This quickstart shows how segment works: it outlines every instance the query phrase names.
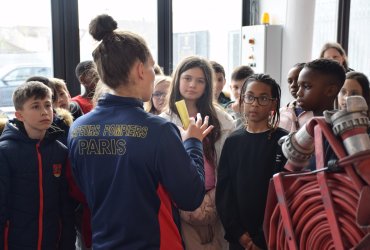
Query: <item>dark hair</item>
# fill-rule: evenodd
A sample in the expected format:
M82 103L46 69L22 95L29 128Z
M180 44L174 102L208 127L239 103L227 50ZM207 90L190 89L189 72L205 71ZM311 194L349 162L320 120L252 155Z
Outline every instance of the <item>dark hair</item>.
M151 56L151 54L143 38L133 33L124 31L115 31L117 28L117 22L109 15L104 14L98 16L91 21L89 27L89 31L95 40L102 41L93 52L93 57L96 64L99 75L102 81L108 86L113 89L115 89L122 84L125 84L129 82L129 74L132 67L137 60L138 60L145 64Z
M242 65L243 66L236 67L233 71L231 77L232 80L237 81L245 79L254 73L253 69L251 67Z
M69 95L70 94L65 81L63 79L57 78L50 78L49 80L50 84L54 87L57 93L57 97L58 96L58 92L60 92L62 90L66 91Z
M222 74L225 78L225 71L223 66L215 61L210 61L210 63L215 73L222 73Z
M334 83L339 87L338 91L341 89L344 83L346 75L345 76L345 71L342 65L341 65L336 61L328 59L317 59L312 61L305 64L304 67L305 68L311 69L316 71L322 74L330 77L332 82L330 83Z
M329 42L324 44L320 52L320 54L319 58L324 58L324 54L328 49L332 48L338 51L340 55L344 58L343 62L343 66L346 72L349 71L348 62L348 61L345 50L343 48L339 43L333 42Z
M92 69L94 69L96 68L94 62L90 60L86 60L88 61L83 61L79 63L76 67L75 72L77 79L81 76L86 72Z
M296 63L295 66L294 64L292 68L296 68L300 70L302 70L304 67L306 63Z
M197 100L196 105L199 113L203 116L209 116L209 124L213 125L214 127L210 134L208 134L206 138L203 142L206 159L211 160L215 159L215 150L214 143L220 138L221 134L221 126L217 116L215 108L213 104L213 80L214 76L212 67L207 60L197 56L190 56L181 61L174 72L172 79L172 87L169 99L169 107L172 112L179 115L175 106L175 102L183 99L180 93L180 78L183 72L193 68L199 68L203 71L205 78L206 84L204 92L202 96Z
M40 82L51 89L52 93L52 101L53 103L59 100L58 99L57 91L54 85L50 82L49 78L42 76L32 76L25 80L26 83L29 82L35 81Z
M161 67L157 64L155 64L154 67L154 71L155 75L164 75L164 73Z
M365 74L364 74L360 72L351 71L353 72L348 72L346 75L346 79L352 79L357 81L360 85L361 86L363 95L362 95L366 101L367 104L370 112L370 89L369 91L370 84L368 79Z
M248 84L252 82L261 82L271 87L271 97L276 99L276 109L271 119L270 124L273 130L275 130L278 126L280 117L280 113L279 111L280 107L281 95L281 91L280 87L275 80L268 75L266 74L253 74L247 78L243 84L242 88L241 89L241 93L239 99L239 101L240 109L243 104L243 100Z
M24 83L15 89L15 90L12 97L14 106L16 110L22 110L23 108L24 103L28 100L33 97L36 99L43 99L48 96L52 97L52 90L44 84L42 82L36 81L30 81Z

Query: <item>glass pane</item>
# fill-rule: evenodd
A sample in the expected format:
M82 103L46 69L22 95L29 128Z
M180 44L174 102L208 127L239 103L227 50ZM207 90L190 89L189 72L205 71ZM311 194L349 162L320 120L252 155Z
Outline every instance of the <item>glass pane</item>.
M349 39L348 57L349 61L349 67L361 72L367 75L367 77L370 77L370 35L368 23L370 22L370 1L366 0L352 0L351 3L350 16Z
M1 5L0 12L0 109L5 110L9 110L4 107L13 106L12 99L12 94L15 88L22 83L29 77L33 75L52 76L52 46L51 23L51 11L50 0L35 0L31 1L17 0L13 0ZM37 13L43 14L37 14L29 10L37 10Z
M337 31L338 9L338 4L339 0L316 0L315 9L314 28L313 35L312 58L318 58L322 47L325 43L330 42L336 42L337 38Z
M157 56L158 52L157 47L157 1L149 0L107 0L103 1L99 0L79 0L79 18L80 40L80 55L81 61L88 60L92 60L92 52L98 44L89 33L88 28L90 21L98 15L103 14L107 14L113 17L118 24L118 29L129 31L136 33L143 37L146 41L152 53L154 60L157 60Z
M230 75L232 71L235 67L240 65L241 17L242 13L241 8L242 4L241 0L224 1L204 0L189 0L185 1L181 0L173 0L173 53L173 63L174 69L181 59L190 55L198 55L218 62L225 67L227 83L229 83Z

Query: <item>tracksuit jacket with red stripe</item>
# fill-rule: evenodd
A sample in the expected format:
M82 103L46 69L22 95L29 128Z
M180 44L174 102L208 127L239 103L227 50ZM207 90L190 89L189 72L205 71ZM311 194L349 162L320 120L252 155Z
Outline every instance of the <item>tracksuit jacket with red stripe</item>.
M60 142L55 140L60 134L61 130L51 127L47 132L44 139L40 141L28 137L21 122L14 120L7 124L0 138L0 249L18 250L65 249L74 249L75 237L75 231L73 222L74 204L69 196L68 186L65 177L65 171L68 154L66 147Z
M71 126L68 139L72 169L76 181L87 200L92 216L93 250L108 249L143 249L147 250L156 249L167 249L172 250L183 249L180 233L175 222L178 215L174 206L183 210L195 210L201 203L204 196L204 177L202 143L193 137L183 143L178 129L174 124L144 111L142 102L138 99L121 97L107 94L99 100L97 107L87 114L77 119Z

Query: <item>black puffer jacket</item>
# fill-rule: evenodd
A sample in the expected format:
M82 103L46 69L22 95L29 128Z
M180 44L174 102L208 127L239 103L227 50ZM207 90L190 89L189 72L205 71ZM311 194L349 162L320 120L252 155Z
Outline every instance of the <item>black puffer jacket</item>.
M68 194L68 188L65 176L65 170L67 162L67 148L55 139L62 133L58 128L50 128L42 141L30 139L25 131L22 123L16 120L12 120L7 124L0 138L0 249L18 250L39 249L74 249L75 233L73 222L73 203Z

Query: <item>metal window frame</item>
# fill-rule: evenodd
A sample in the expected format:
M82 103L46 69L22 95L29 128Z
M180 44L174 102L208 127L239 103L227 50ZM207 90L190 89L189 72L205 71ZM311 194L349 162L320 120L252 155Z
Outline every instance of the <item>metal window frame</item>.
M350 14L350 10L351 0L339 0L338 12L337 31L337 42L342 45L345 51L348 51L349 31Z
M250 24L250 0L242 0L242 27L245 26L251 25Z
M172 0L157 0L157 12L158 34L158 64L162 67L165 74L170 75L173 70L173 33L172 10Z
M75 68L80 61L80 50L79 31L78 8L78 0L51 0L52 26L53 56L54 76L65 80L69 91L72 97L73 96L80 94L80 84L75 75Z

